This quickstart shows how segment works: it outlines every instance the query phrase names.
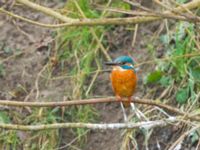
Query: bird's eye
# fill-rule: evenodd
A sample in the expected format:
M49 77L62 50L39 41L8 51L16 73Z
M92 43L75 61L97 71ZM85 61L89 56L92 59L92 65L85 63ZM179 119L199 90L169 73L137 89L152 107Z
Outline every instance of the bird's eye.
M121 62L121 65L125 65L127 63L125 62Z

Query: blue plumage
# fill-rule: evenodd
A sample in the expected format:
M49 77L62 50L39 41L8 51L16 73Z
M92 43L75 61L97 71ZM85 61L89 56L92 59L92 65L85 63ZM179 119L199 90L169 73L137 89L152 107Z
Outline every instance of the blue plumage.
M134 62L132 58L128 56L121 56L117 58L114 60L114 63L121 63L120 67L123 69L130 70L128 69L133 70L135 71L133 72L136 72L134 68ZM130 65L126 65L126 63L132 64Z
M116 63L129 63L133 65L134 65L134 62L132 58L128 56L121 56L117 58L113 61Z

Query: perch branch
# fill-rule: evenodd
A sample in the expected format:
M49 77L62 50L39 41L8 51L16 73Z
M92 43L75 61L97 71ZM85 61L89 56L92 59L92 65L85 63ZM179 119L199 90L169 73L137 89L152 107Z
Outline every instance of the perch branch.
M144 128L153 128L159 126L165 126L172 123L179 121L178 119L174 117L175 118L170 118L163 120L159 120L143 122L133 123L103 123L99 124L85 123L58 123L43 125L27 125L9 124L0 124L0 128L7 129L15 130L34 131L44 130L51 129L70 128L86 128L96 130L101 129L99 130L104 130L113 129L111 130L118 129L128 129L139 128L143 127Z
M87 99L83 100L75 100L67 101L49 102L27 102L7 100L0 100L0 105L12 106L19 107L27 107L25 106L32 107L53 107L60 106L65 107L63 106L81 105L93 104L102 103L106 103L117 102L121 102L119 101L115 101L117 100L113 97L109 97L107 98ZM192 116L178 109L168 105L164 104L160 103L162 102L158 102L148 99L141 99L136 97L130 102L141 104L155 106L157 106L164 109L169 111L173 113L178 113L176 114L184 116L186 119L197 120L195 121L200 121L200 117L196 116Z

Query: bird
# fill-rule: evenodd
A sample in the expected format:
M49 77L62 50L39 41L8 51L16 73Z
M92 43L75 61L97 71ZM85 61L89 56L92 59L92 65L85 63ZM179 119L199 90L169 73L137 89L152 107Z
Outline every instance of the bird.
M113 67L112 71L110 74L110 79L112 84L112 88L115 94L117 100L122 101L123 99L123 104L125 108L129 107L131 103L131 98L133 95L135 91L137 83L137 76L136 71L134 67L134 61L131 57L127 56L118 56L114 61L110 62L106 62L105 64Z

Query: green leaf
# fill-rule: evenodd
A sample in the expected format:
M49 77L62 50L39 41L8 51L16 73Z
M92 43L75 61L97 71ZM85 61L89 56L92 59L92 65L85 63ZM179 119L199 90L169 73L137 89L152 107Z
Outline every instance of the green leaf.
M8 114L4 112L0 112L0 123L10 123L10 119L8 115L6 115Z
M6 74L5 69L3 65L4 64L0 64L0 77L4 77Z
M181 104L187 103L186 102L189 96L189 88L187 87L188 88L183 88L177 91L176 96L176 101Z
M165 87L169 86L172 82L173 79L169 76L162 76L159 82L160 82L161 85Z
M198 132L197 131L193 131L190 135L191 140L192 144L193 144L198 141L200 137L199 136Z
M190 77L188 80L188 85L190 96L190 98L193 102L195 100L197 96L195 88L195 80L194 80Z
M200 81L200 67L196 68L192 68L191 70L191 74L194 79L198 81Z
M111 7L112 7L125 10L130 10L131 9L131 5L120 0L115 0L112 4L111 2Z
M177 0L175 1L181 4L186 3L188 1L186 0Z
M176 42L179 42L183 40L183 39L186 35L186 29L189 28L190 24L191 23L185 22L181 22L177 25L179 26L176 26L177 29L176 33L175 37L176 35Z
M166 35L162 35L161 34L160 39L162 43L167 45L168 43L169 45L170 39L169 35L165 34Z
M12 54L13 53L13 49L12 49L9 47L5 47L4 50L4 52L8 54Z
M163 73L160 71L155 71L151 73L146 77L145 82L146 84L153 83L154 83L160 80L162 76Z

